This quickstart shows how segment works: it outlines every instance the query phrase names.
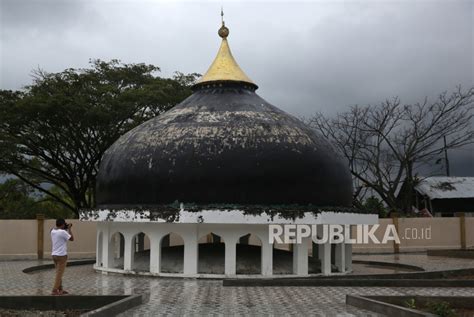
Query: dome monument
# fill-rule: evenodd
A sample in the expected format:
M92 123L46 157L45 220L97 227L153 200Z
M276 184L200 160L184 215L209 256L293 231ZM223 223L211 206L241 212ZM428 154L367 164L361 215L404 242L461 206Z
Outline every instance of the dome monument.
M256 93L258 87L241 69L232 55L228 42L229 30L222 19L222 25L218 32L222 42L217 55L208 70L193 86L193 94L172 109L142 124L123 135L107 150L102 159L97 179L97 209L82 211L81 218L87 221L98 221L97 271L137 272L134 266L136 254L148 248L148 268L146 274L165 275L162 247L182 246L184 259L180 273L184 276L201 276L198 261L203 236L206 243L221 244L223 253L222 275L233 276L237 274L236 254L240 244L253 245L258 248L245 249L246 254L261 252L260 275L267 276L273 273L272 255L276 246L268 242L269 224L303 223L308 224L340 223L345 224L374 223L374 216L359 214L352 209L352 182L348 167L326 140L299 120L267 102ZM292 274L308 275L308 243L294 246ZM331 270L331 248L328 242L312 258L321 260L321 272L328 275ZM340 271L350 271L350 245L337 247ZM118 233L121 238L113 240L112 236ZM214 274L214 268L204 273ZM111 246L116 240L120 247ZM182 242L175 242L178 235Z
M194 93L172 109L142 124L119 138L107 151L103 157L97 181L97 200L99 206L133 206L169 204L173 202L203 204L291 204L323 206L350 206L352 199L352 182L347 164L338 157L328 142L299 120L267 102L256 93L257 86L240 68L233 57L227 39L230 30L223 24L219 31L222 43L217 56L207 72L193 87Z

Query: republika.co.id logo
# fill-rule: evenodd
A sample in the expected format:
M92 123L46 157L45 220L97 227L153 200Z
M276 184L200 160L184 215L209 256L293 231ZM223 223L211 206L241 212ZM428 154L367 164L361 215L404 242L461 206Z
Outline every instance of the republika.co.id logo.
M286 224L284 225L269 225L269 243L290 244L297 244L302 243L303 239L307 238L311 238L314 243L318 244L331 243L335 244L339 243L354 244L386 244L392 241L400 245L400 237L397 231L395 225L391 224L387 225L383 234L380 240L376 234L380 228L380 224L368 225L345 225L331 224L315 225L293 224ZM431 226L424 228L405 228L404 234L401 238L408 240L431 239ZM353 231L351 235L351 227L355 227Z

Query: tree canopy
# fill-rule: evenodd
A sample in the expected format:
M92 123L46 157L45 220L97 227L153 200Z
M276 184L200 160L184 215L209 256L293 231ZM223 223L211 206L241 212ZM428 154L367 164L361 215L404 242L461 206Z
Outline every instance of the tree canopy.
M12 91L0 90L0 172L16 176L21 181L77 214L79 209L93 207L95 203L95 181L99 163L104 152L118 137L139 124L171 108L191 94L190 88L199 74L188 74L176 73L173 78L164 78L157 76L159 68L153 65L139 64L124 64L117 60L108 61L93 60L89 69L67 69L58 73L47 73L41 70L35 71L33 84L20 91ZM43 186L47 182L55 187Z
M39 193L39 192L24 182L17 178L12 178L6 180L0 184L0 219L34 219L39 212L49 218L70 218L74 216L73 212L51 199L47 195ZM64 194L57 188L53 186L49 186L49 190L59 196L64 196ZM63 197L63 199L68 199L67 197Z

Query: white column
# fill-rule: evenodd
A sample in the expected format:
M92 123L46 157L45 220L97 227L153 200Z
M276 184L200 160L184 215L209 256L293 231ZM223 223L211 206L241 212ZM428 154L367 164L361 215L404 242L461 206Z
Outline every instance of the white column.
M112 240L110 224L108 224L104 227L103 234L104 232L103 239L103 264L104 268L114 268L115 266L114 251L115 243L114 245L115 240Z
M102 225L98 226L98 228L102 233L102 242L101 240L102 246L102 252L101 259L97 259L102 263L102 267L107 268L113 263L111 261L110 263L109 239L110 241L109 230L108 225Z
M262 241L261 254L261 274L264 276L272 276L273 274L273 244L269 243L268 239L266 239Z
M102 242L101 238L103 235L103 234L100 228L98 226L96 233L96 266L101 266L102 262Z
M150 273L156 274L160 273L161 253L160 236L155 235L157 234L153 234L149 236L150 242Z
M307 275L308 273L308 241L305 237L299 244L297 243L293 244L293 274L298 275Z
M340 242L342 243L337 243L335 247L335 264L337 268L338 272L345 272L346 268L346 266L345 261L346 263L345 257L345 253L346 251L344 242Z
M328 239L328 241L322 244L320 244L318 249L319 253L318 255L321 265L321 271L323 275L330 275L331 273L331 245L329 241Z
M189 275L194 275L198 273L198 257L199 253L198 244L198 236L197 227L194 227L194 231L192 228L189 232L187 232L186 236L183 236L184 242L184 274Z
M236 275L236 248L237 240L226 237L224 238L225 246L225 274L228 275Z
M125 235L124 236L125 243L124 250L124 270L127 271L131 271L133 267L134 257L134 240L133 236Z
M351 272L352 270L352 244L348 243L349 244L345 244L345 269L347 272Z

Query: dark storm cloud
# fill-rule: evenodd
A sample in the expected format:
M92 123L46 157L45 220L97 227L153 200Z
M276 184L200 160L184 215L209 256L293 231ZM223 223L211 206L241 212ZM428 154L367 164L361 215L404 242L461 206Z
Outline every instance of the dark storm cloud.
M48 29L65 28L73 26L80 21L78 20L82 15L85 7L83 3L71 1L53 1L49 0L37 1L15 0L1 0L1 19L6 37L10 32L19 31L26 31L34 29L40 29L44 30Z
M453 89L456 84L472 85L473 79L472 2L447 2L413 1L381 2L351 2L323 6L311 5L301 9L313 13L313 17L303 16L306 28L292 28L280 27L258 59L254 58L251 67L261 79L260 84L271 89L269 96L278 96L301 112L310 113L314 110L332 108L341 109L349 104L362 103L376 103L392 96L399 96L408 103L430 95L435 97L440 91ZM291 93L286 92L275 79L283 80ZM263 61L268 65L263 69L257 66ZM268 69L274 70L270 75Z
M426 96L436 96L440 91L453 89L458 83L468 87L473 81L473 12L472 1L419 1L324 1L296 3L292 2L233 2L225 3L227 24L231 30L230 43L236 57L244 69L260 86L260 94L291 113L308 115L319 109L341 108L354 103L374 103L396 95L410 101ZM220 18L218 14L220 3L208 2L194 3L110 1L32 1L2 0L1 12L2 44L2 88L18 88L29 82L29 71L38 66L55 72L70 66L86 66L89 58L118 58L130 62L150 62L162 67L166 76L176 70L203 73L213 58L218 45L216 33Z
M450 171L452 176L474 176L474 148L472 146L459 150L455 150L451 151L450 156Z
M246 73L260 86L259 94L284 110L298 116L307 116L320 110L328 114L345 110L348 105L377 103L397 95L406 103L422 100L426 96L433 99L444 90L452 91L457 84L466 87L474 85L473 1L439 1L419 0L379 1L249 2L226 1L213 2L103 1L33 1L1 0L0 89L17 89L31 82L29 75L32 69L39 67L52 72L71 67L86 67L90 58L112 59L118 58L125 62L145 62L160 66L166 77L176 71L204 73L214 57L220 42L216 33L220 23L219 8L224 3L226 24L230 29L229 41L234 55ZM452 154L461 166L469 166L472 151L457 151Z

